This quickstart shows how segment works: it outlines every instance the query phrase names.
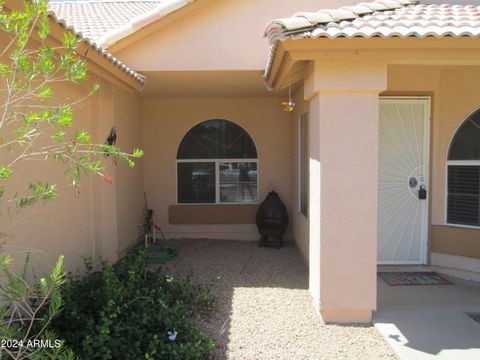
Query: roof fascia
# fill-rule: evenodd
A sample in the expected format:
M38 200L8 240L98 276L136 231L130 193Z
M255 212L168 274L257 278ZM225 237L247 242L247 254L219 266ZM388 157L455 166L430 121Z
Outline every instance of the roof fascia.
M355 59L359 61L364 60L373 60L380 61L393 65L480 65L480 38L470 38L466 37L458 38L451 37L437 38L372 38L368 39L362 38L311 39L289 40L278 42L274 52L270 70L265 80L266 85L270 90L277 91L288 85L288 79L291 70L297 62L315 60L320 61L324 59L349 60Z

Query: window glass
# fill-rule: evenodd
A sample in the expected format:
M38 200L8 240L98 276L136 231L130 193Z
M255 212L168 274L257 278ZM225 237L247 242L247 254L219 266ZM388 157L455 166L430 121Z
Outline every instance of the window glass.
M220 162L219 165L220 189L220 202L224 203L247 202L256 202L258 197L257 184L257 162Z
M182 140L178 150L177 159L239 159L243 158L256 159L257 155L256 149L253 141L246 131L239 126L229 121L216 119L203 122L197 125L188 132Z
M448 168L448 200L447 223L480 226L480 166L460 166L450 165Z
M308 216L308 208L309 186L309 153L308 148L309 144L308 140L309 136L308 131L308 113L304 113L300 118L299 139L299 160L300 166L299 183L300 211L303 215Z
M468 118L467 118L457 131L450 147L448 160L480 160L480 110L478 110Z
M447 220L447 223L474 226L480 226L480 110L477 110L465 120L454 135L449 151L448 158Z
M216 191L215 188L215 162L198 162L194 163L186 162L179 162L177 166L178 198L178 203L214 203Z
M227 120L214 119L206 121L195 126L185 135L180 144L177 155L177 203L249 203L258 201L258 174L257 153L253 140L246 131L239 126Z

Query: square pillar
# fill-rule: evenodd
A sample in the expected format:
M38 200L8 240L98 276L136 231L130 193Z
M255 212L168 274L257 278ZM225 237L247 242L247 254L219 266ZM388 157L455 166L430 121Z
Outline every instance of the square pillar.
M379 93L387 88L387 72L386 65L375 63L334 62L311 63L305 83L305 94L310 103L310 219L309 223L310 245L310 290L316 307L325 322L370 322L372 314L376 307L377 215Z

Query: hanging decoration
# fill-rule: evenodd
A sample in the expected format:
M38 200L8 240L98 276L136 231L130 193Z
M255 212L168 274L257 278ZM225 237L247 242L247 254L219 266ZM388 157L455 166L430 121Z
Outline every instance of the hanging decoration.
M288 101L282 102L282 106L284 107L284 111L287 112L292 112L294 109L296 104L295 103L291 95L291 85L289 85L289 92Z

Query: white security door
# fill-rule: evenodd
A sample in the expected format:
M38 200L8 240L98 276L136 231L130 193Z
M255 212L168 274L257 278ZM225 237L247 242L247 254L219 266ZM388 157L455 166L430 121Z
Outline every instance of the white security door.
M428 201L429 191L428 187L429 153L429 122L430 102L428 98L385 97L380 99L379 120L380 133L379 138L379 182L378 205L378 264L422 264L426 262L426 250L428 231Z

